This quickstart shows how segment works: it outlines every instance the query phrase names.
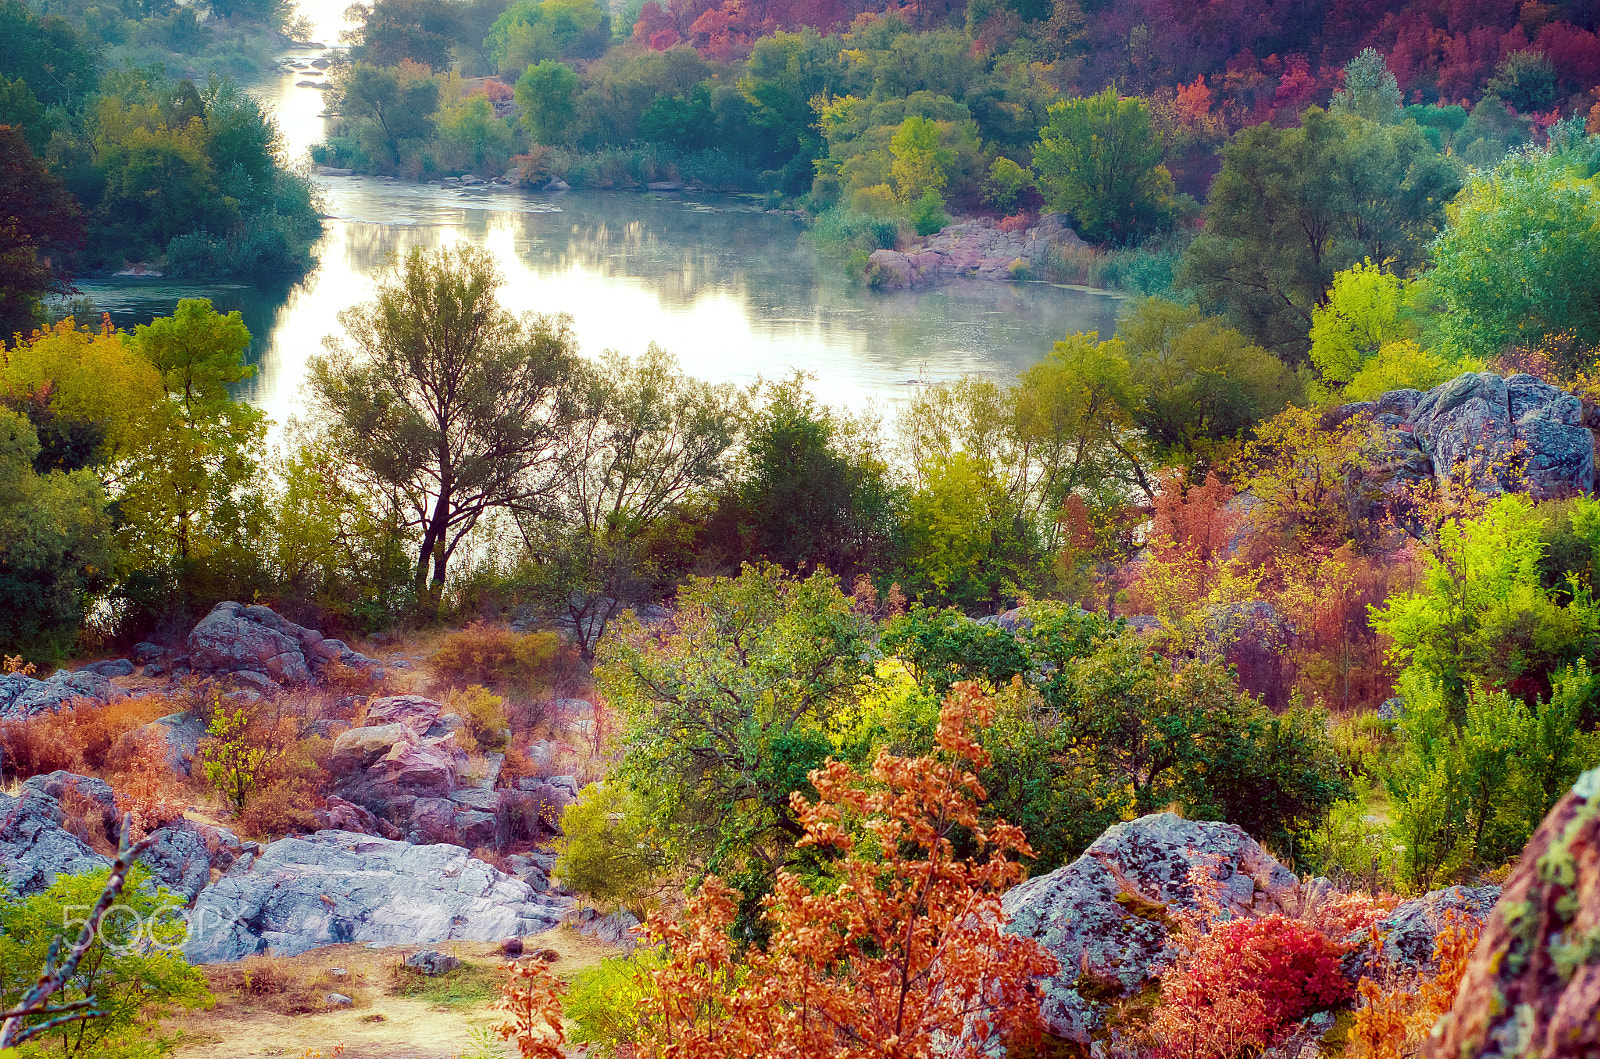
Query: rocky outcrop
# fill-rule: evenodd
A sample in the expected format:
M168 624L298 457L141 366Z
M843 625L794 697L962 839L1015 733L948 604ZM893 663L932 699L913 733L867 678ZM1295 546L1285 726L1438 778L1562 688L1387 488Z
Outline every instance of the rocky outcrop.
M635 931L642 924L633 914L623 909L606 915L590 906L577 909L566 921L576 933L631 952L636 947L638 936Z
M193 628L187 639L189 665L197 671L211 673L257 674L273 684L307 684L333 662L368 672L380 680L384 670L377 661L352 650L341 640L323 637L320 632L294 624L267 607L223 601Z
M0 793L0 875L11 895L28 896L46 889L59 874L75 875L108 867L111 859L95 852L83 839L65 829L66 816L58 799L35 789L25 789L17 799Z
M127 698L128 692L112 684L111 679L103 674L85 669L74 672L59 669L50 677L42 680L18 673L0 675L0 719L19 719L57 710L74 699L103 704Z
M1299 879L1235 825L1189 821L1170 813L1158 813L1111 827L1071 864L1025 882L1005 893L1002 903L1008 932L1037 940L1057 958L1061 971L1041 984L1043 1021L1053 1035L1085 1045L1102 1023L1107 1002L1136 992L1170 965L1175 955L1168 943L1172 907L1197 911L1201 906L1189 877L1197 867L1215 871L1221 887L1216 897L1224 909L1260 914L1288 910L1297 899Z
M193 774L193 769L198 757L200 741L206 736L206 725L202 719L183 713L177 713L159 718L124 735L123 742L130 744L151 742L159 747L167 766L173 773L188 776Z
M308 836L282 839L267 846L258 857L244 857L217 882L203 891L190 915L190 935L183 951L192 963L226 962L254 954L293 955L321 945L352 942L377 946L430 945L450 940L493 941L542 932L557 925L573 905L570 899L539 895L526 883L469 857L465 850L448 844L418 845L341 831L322 831Z
M1051 247L1084 245L1062 214L1043 214L1036 225L1013 233L1001 230L990 217L949 225L928 240L927 246L903 251L878 249L869 256L869 273L879 286L891 288L928 286L954 277L1009 281L1036 264Z
M1600 1055L1600 768L1584 774L1545 819L1523 853L1483 931L1451 1011L1434 1028L1422 1053L1428 1059L1464 1059L1519 1056L1528 1059L1576 1059Z
M1390 391L1376 401L1345 405L1330 415L1330 426L1366 413L1378 429L1377 449L1369 453L1375 465L1363 475L1364 489L1354 491L1363 505L1383 504L1398 498L1406 484L1433 478L1447 488L1453 477L1467 475L1482 492L1519 491L1541 499L1591 492L1595 483L1595 434L1585 426L1582 404L1577 397L1527 374L1503 377L1487 372L1463 374L1425 393L1414 390Z
M122 821L111 787L100 779L59 771L26 780L17 800L0 795L0 874L13 894L24 896L46 889L58 874L74 875L109 867L111 858L96 852L85 840L92 826L113 843L118 839ZM226 829L181 818L152 832L152 845L138 857L156 882L191 902L209 882L212 869L224 870L254 844L245 844Z

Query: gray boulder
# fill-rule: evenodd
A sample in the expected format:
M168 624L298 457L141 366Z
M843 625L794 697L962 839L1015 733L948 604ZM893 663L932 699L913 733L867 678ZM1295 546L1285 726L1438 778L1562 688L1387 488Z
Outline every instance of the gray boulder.
M568 923L575 932L632 952L637 942L637 935L632 932L641 922L627 910L604 914L591 907L577 909L568 919Z
M11 896L24 897L45 890L59 874L73 875L109 867L111 859L97 853L84 841L64 828L65 816L59 801L36 788L25 788L18 799L0 793L0 877Z
M129 698L128 693L112 684L106 676L86 670L73 671L59 670L49 678L42 680L16 673L0 675L0 719L20 719L58 710L71 701L80 699L102 704Z
M134 663L128 659L108 659L86 665L83 670L109 678L130 676L134 671Z
M241 859L221 880L202 891L190 917L190 933L184 952L191 963L226 962L252 954L293 955L321 945L352 942L377 946L428 945L450 940L497 942L506 937L538 933L556 926L572 906L571 900L536 894L528 884L469 857L460 847L442 844L421 846L341 831L321 831L309 836L282 839L267 846L258 857Z
M221 672L249 671L258 673L278 683L299 684L308 683L312 677L303 652L323 639L320 635L288 622L266 607L245 605L232 601L219 603L188 635L188 649L192 665L198 670Z
M445 974L460 967L461 961L457 958L437 950L430 949L418 951L406 957L404 961L405 965L421 972L424 976L433 977Z
M1197 910L1201 907L1188 875L1198 867L1217 872L1222 890L1215 897L1224 909L1261 914L1296 907L1300 881L1237 826L1185 820L1171 813L1157 813L1111 827L1075 862L1009 890L1001 900L1008 932L1037 940L1059 960L1060 972L1041 983L1042 1015L1051 1034L1086 1046L1103 1023L1107 1004L1137 992L1169 966L1175 955L1167 942L1174 925L1171 909Z
M1345 973L1354 982L1364 975L1376 975L1382 966L1433 969L1435 939L1453 916L1465 916L1484 922L1499 899L1502 888L1491 885L1473 888L1455 886L1425 894L1401 904L1376 926L1383 936L1381 951L1374 952L1370 944L1370 935L1364 932L1344 940L1353 949L1345 961Z
M110 841L118 840L122 819L112 788L101 779L60 771L31 778L23 784L20 801L0 805L0 872L14 892L24 896L48 887L57 874L77 874L110 866L110 858L95 852L74 829L81 830L80 823L99 826ZM181 818L151 832L153 843L137 859L150 871L154 882L192 901L209 882L212 868L228 868L245 848L230 830Z
M1390 391L1373 403L1345 405L1330 415L1330 423L1339 422L1367 411L1379 429L1380 449L1373 454L1375 466L1363 476L1367 489L1357 491L1365 507L1394 500L1404 482L1433 478L1446 487L1454 475L1467 472L1480 491L1521 491L1540 499L1573 495L1593 489L1595 474L1595 436L1585 423L1584 407L1577 397L1525 373L1504 378L1489 372L1463 374L1423 394L1415 390Z
M323 637L320 632L289 622L268 607L228 601L220 603L189 633L187 644L191 666L196 670L213 673L256 674L272 683L265 690L279 684L307 684L333 661L380 676L383 671L378 662L350 649L343 641Z
M133 647L133 660L136 664L145 665L165 657L168 649L160 645L148 642L140 642Z
M198 756L200 741L206 736L206 724L200 719L181 712L159 718L124 735L124 742L155 741L163 750L167 766L173 773L187 776L192 775Z

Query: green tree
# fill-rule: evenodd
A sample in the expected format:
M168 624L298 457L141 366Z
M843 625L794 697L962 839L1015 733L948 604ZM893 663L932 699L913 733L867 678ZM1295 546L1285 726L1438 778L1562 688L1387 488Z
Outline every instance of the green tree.
M262 784L269 751L250 739L252 722L250 717L241 707L230 714L219 705L198 751L208 781L232 806L235 812L241 812Z
M1475 173L1448 210L1449 221L1433 248L1432 286L1445 304L1439 327L1444 341L1454 352L1491 357L1511 347L1536 348L1546 336L1571 331L1581 349L1600 349L1600 276L1592 265L1600 256L1600 195L1575 152L1557 150L1514 154L1490 172Z
M250 514L251 499L245 494L258 468L265 431L265 415L245 402L234 400L227 387L251 377L255 370L243 362L251 337L237 311L219 315L207 299L182 299L173 314L136 327L129 344L160 375L164 396L148 423L145 442L115 469L125 543L140 566L174 565L181 568L239 540Z
M604 5L592 0L517 0L497 19L484 40L484 46L502 74L511 74L539 62L568 58L594 58L603 53L610 36L610 17Z
M513 131L506 122L496 118L492 105L486 95L474 95L439 110L438 124L442 142L449 148L452 160L462 168L478 171L502 172L513 151Z
M1490 691L1475 682L1467 691L1464 704L1417 670L1408 671L1401 681L1405 706L1399 725L1399 748L1386 767L1385 782L1394 807L1393 836L1400 846L1398 869L1400 885L1417 893L1459 881L1472 870L1496 867L1517 856L1548 811L1583 771L1600 761L1600 735L1578 728L1582 707L1594 697L1593 678L1583 662L1556 675L1550 700L1527 703L1503 691Z
M178 1008L200 1008L212 1002L203 971L189 965L179 950L186 934L182 898L150 884L148 870L136 864L127 875L128 885L110 911L99 919L93 942L51 1003L55 1009L92 999L99 1017L61 1022L45 1030L44 1025L57 1015L42 1013L27 1018L25 1028L37 1031L20 1055L58 1055L71 1059L131 1059L170 1052L177 1041L159 1035L160 1021ZM71 946L83 924L83 915L95 908L108 881L107 870L74 876L60 875L46 890L25 898L8 895L0 903L0 1010L9 1011L33 985L53 946Z
M382 273L374 301L340 313L353 350L335 335L325 339L327 354L311 360L309 381L330 448L421 531L415 575L419 598L431 574L433 592L442 592L449 561L467 533L491 510L523 508L554 495L560 476L563 447L571 421L575 355L567 317L513 316L500 306L495 293L502 280L486 250L465 246L429 254L417 247Z
M1405 282L1369 260L1335 273L1326 303L1313 308L1309 356L1325 384L1347 384L1368 359L1376 355L1381 346L1405 336L1406 330L1402 317Z
M1396 594L1372 613L1372 624L1391 639L1393 660L1413 667L1440 686L1448 702L1459 709L1473 683L1490 682L1505 687L1518 678L1541 680L1561 665L1587 656L1600 629L1600 615L1582 586L1568 586L1574 597L1564 608L1541 583L1542 519L1526 496L1512 493L1490 502L1479 516L1451 518L1441 524L1423 552L1424 575L1417 591Z
M1162 160L1162 144L1152 126L1148 106L1139 98L1120 98L1111 87L1098 94L1052 104L1033 159L1049 207L1070 214L1084 235L1091 240L1124 240L1171 225L1173 181Z
M1542 50L1520 49L1508 53L1497 66L1495 76L1485 84L1484 94L1498 96L1522 113L1530 113L1550 108L1556 99L1557 77L1555 66Z
M1132 633L1110 639L1087 656L1063 669L1063 677L1045 688L1045 703L1059 713L1069 747L1098 779L1109 785L1101 797L1112 797L1123 813L1148 813L1176 800L1194 817L1219 818L1246 827L1250 833L1284 845L1310 834L1333 803L1349 793L1326 735L1326 717L1310 712L1274 716L1239 688L1221 662L1173 661L1157 656Z
M1142 395L1132 412L1132 421L1143 430L1154 456L1162 462L1186 462L1203 479L1205 462L1220 443L1240 440L1299 396L1298 381L1282 362L1219 319L1203 315L1198 307L1155 298L1142 300L1118 325L1118 335L1126 345L1134 384Z
M1498 164L1508 152L1529 142L1529 131L1525 120L1509 112L1506 101L1492 93L1486 93L1477 103L1453 138L1452 153L1463 162L1476 169L1489 169Z
M931 191L937 195L945 188L948 178L946 170L954 159L954 151L941 145L941 131L937 122L921 116L909 116L901 123L891 139L892 167L891 172L900 201L908 206Z
M391 624L414 602L415 534L407 525L404 512L389 505L389 498L362 489L343 468L336 454L313 442L303 444L277 462L272 476L274 487L267 503L267 538L263 555L283 597L315 606L320 613L341 616L355 628L374 632Z
M865 625L827 571L796 580L775 566L746 567L737 578L692 579L679 591L673 628L662 636L633 625L603 643L596 679L607 699L623 716L621 777L650 806L652 835L671 864L743 877L750 913L777 870L798 856L794 843L804 835L789 796L795 791L811 794L807 774L829 757L862 681L871 674Z
M75 113L97 88L96 57L89 42L84 40L68 20L60 17L36 15L24 0L0 0L0 77L24 81L37 99L47 107L58 106Z
M581 793L579 801L563 810L560 821L563 837L558 843L559 856L553 872L567 889L581 893L608 910L615 910L637 900L666 866L661 849L650 838L648 810L625 782L588 785Z
M1335 114L1349 114L1370 121L1389 125L1399 119L1401 107L1401 94L1395 76L1388 68L1382 53L1369 47L1344 66L1344 87L1334 93L1328 112Z
M1015 210L1024 192L1035 184L1032 171L1001 155L991 165L984 195L985 201L1007 215Z
M934 457L918 468L921 483L905 505L904 581L914 596L927 602L951 602L969 608L999 605L1005 598L1036 588L1045 557L1041 539L989 468L968 453L958 452L948 457Z
M546 60L527 67L519 77L514 88L515 98L521 108L523 123L534 140L542 144L557 145L565 142L564 135L575 119L579 80L573 70L562 62Z
M351 57L356 63L382 67L393 67L408 59L436 71L447 70L451 63L450 50L463 29L462 17L464 5L442 0L378 0L369 8L364 6L358 14L361 24L353 34ZM272 0L249 0L257 4Z
M740 429L742 397L731 385L713 385L688 377L669 353L653 345L637 360L610 351L580 374L570 445L564 450L560 492L543 510L522 516L522 531L534 555L535 598L550 612L563 614L571 621L582 653L588 657L618 607L640 602L677 579L659 569L657 530L672 523L681 508L705 503L732 472L730 452ZM664 543L669 550L682 548L674 537Z
M657 95L639 116L639 135L647 142L665 144L682 151L694 151L712 146L716 138L716 118L713 111L710 91L707 82L701 82L688 93L665 93Z
M71 645L93 593L106 587L115 564L106 496L99 480L89 470L37 472L34 465L41 449L35 432L26 417L0 407L0 650L46 663L54 661Z
M393 69L356 62L336 77L336 98L344 117L362 122L362 139L371 144L374 154L390 165L399 165L408 144L429 141L435 133L434 115L439 105L439 84L431 77L404 77Z
M1178 282L1194 287L1205 304L1221 309L1250 340L1294 363L1308 354L1313 309L1325 302L1336 273L1368 259L1400 275L1417 268L1445 219L1444 206L1461 187L1456 165L1437 154L1419 127L1410 124L1386 126L1310 108L1297 129L1261 125L1242 131L1225 150L1223 166L1211 188L1205 227L1185 255Z
M806 564L825 567L847 579L860 571L879 569L892 555L903 496L890 477L887 463L880 451L874 423L850 418L818 403L806 388L803 374L767 385L746 426L743 463L737 481L720 501L713 528L733 555L757 555L796 571Z

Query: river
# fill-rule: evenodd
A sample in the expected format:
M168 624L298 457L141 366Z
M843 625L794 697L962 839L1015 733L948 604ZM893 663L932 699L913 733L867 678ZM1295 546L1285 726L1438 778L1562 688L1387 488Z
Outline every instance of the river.
M924 291L881 293L850 282L802 242L803 226L793 217L764 213L740 198L712 195L452 189L367 177L319 177L327 219L314 270L301 281L255 283L145 279L79 280L79 290L123 327L168 313L181 297L210 297L219 310L240 310L254 337L250 357L259 370L238 394L264 408L278 425L302 410L306 362L339 327L339 311L370 297L376 273L395 252L471 241L491 250L507 280L501 300L514 311L568 312L581 349L592 355L609 348L636 355L653 342L673 352L687 371L708 380L744 383L806 370L822 400L857 408L874 402L887 413L918 385L976 373L1008 380L1043 356L1054 341L1071 332L1115 329L1118 300L1044 283L962 282ZM324 133L322 92L296 86L310 72L267 75L250 87L274 110L291 160L300 161ZM302 5L327 43L335 41L341 17L332 4ZM323 53L302 49L288 53L306 62Z

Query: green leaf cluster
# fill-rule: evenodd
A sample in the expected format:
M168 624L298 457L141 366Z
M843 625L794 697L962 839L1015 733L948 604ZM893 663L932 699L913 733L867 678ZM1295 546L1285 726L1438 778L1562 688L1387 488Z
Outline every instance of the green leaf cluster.
M52 1000L57 1006L91 997L105 1016L62 1025L22 1047L23 1058L62 1056L71 1059L141 1059L170 1053L178 1042L159 1033L160 1020L178 1008L201 1008L213 1003L204 974L185 960L181 952L187 929L182 898L150 884L148 870L136 864L121 898L100 922L96 937L74 976ZM45 891L23 898L6 894L0 904L0 1010L9 1009L35 981L54 940L68 946L76 940L85 915L95 906L108 878L105 870L74 876L59 876Z

